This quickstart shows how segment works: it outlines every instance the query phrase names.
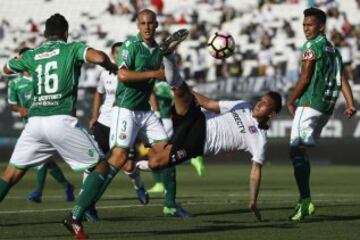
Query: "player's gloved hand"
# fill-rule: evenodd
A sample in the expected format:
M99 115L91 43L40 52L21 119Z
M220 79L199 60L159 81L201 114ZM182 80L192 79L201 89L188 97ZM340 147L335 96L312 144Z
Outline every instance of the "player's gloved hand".
M255 203L251 203L251 201L248 206L249 210L252 211L257 219L257 220L261 222L262 221L262 217L260 211L257 207Z
M354 106L350 106L346 108L344 112L344 115L348 118L350 119L356 112L356 108Z

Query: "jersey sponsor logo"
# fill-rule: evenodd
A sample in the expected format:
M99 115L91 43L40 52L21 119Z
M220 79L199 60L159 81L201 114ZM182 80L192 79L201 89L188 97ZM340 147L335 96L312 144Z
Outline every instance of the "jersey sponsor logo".
M256 126L252 125L248 127L248 129L251 134L255 134L258 133Z
M308 49L304 51L303 54L302 59L305 61L310 61L315 59L315 52L313 50L309 49Z
M170 159L172 163L176 163L178 160L185 159L187 156L186 150L184 149L180 149L182 150L179 150L174 154L171 155Z
M55 49L49 52L46 52L38 54L35 55L34 59L37 60L45 59L50 58L54 56L59 55L60 51L60 49Z
M239 115L234 111L230 111L236 123L236 124L239 128L241 133L246 133L245 127Z
M335 48L331 46L326 46L325 49L326 53L327 52L335 53Z

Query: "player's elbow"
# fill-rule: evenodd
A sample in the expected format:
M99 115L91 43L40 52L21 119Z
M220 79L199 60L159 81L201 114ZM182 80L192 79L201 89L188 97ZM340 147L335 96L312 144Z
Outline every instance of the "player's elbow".
M14 73L6 66L8 65L4 65L3 69L3 73L7 75Z

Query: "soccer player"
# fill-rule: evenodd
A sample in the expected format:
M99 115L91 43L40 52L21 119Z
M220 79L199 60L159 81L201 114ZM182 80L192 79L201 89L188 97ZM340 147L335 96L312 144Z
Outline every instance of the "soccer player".
M68 23L64 16L57 13L46 19L44 35L46 39L38 48L24 52L19 59L11 58L4 67L4 73L8 74L27 71L31 72L33 80L33 93L32 104L29 110L29 120L16 144L8 166L0 179L0 201L2 201L12 186L19 181L29 167L43 163L57 151L74 171L92 170L83 185L83 189L77 199L76 204L69 215L65 217L63 223L73 236L79 239L87 239L81 222L85 212L96 200L108 171L107 161L102 161L102 154L96 143L88 133L79 125L78 120L75 116L76 108L78 79L82 63L86 61L103 67L113 73L117 72L117 66L113 64L105 53L88 47L84 44L79 42L67 43L68 35Z
M162 61L162 56L160 52L159 47L155 40L155 34L158 24L155 13L147 8L138 13L137 18L137 25L139 32L135 37L130 38L121 46L117 61L118 69L118 83L115 101L112 113L113 114L110 135L110 141L111 155L108 161L110 168L105 184L109 184L117 173L123 166L127 160L129 149L133 148L134 143L137 137L139 137L151 146L154 151L159 151L166 145L168 138L166 133L160 121L151 110L149 101L156 79L164 79L164 72L161 67Z
M314 205L311 201L310 187L309 183L310 175L310 163L306 151L307 147L315 146L316 140L320 135L322 128L325 126L334 110L335 103L341 90L346 101L346 109L344 113L349 119L356 113L351 89L347 79L342 77L343 71L343 65L341 56L338 51L327 39L324 33L326 22L326 15L322 10L315 8L309 8L304 11L303 30L307 41L303 47L301 70L301 75L288 100L287 105L290 115L294 117L291 133L290 144L290 157L292 161L294 169L294 174L300 195L299 201L290 217L290 220L298 221L309 215L312 215L315 211Z
M261 220L261 214L257 207L257 199L261 181L262 165L265 159L266 140L266 131L268 128L268 121L278 113L281 109L281 96L275 92L270 92L261 97L254 107L249 103L242 101L217 101L209 99L195 92L191 91L180 75L175 63L172 52L173 48L183 40L184 32L178 31L169 37L160 47L164 55L163 61L165 69L166 80L173 89L175 103L173 117L174 129L174 133L170 141L163 150L156 152L150 149L149 156L149 168L155 169L184 162L189 158L206 154L217 154L221 152L236 150L244 150L252 153L252 166L250 174L249 193L248 208L253 211L258 220ZM200 106L212 112L217 113L214 115L206 115L201 111Z
M101 72L98 84L97 89L94 96L93 105L92 116L89 122L89 128L92 129L95 138L104 154L110 153L109 139L111 123L112 111L118 80L116 75L110 75L105 70ZM139 200L144 205L148 204L149 200L149 196L145 188L140 176L138 169L133 167L133 161L128 160L123 168L125 173L132 181ZM118 54L119 49L123 42L117 42L112 45L111 52L112 59L116 61ZM103 103L101 105L102 99L104 99Z
M8 102L12 111L19 113L25 124L28 119L28 110L31 105L31 101L33 89L33 83L32 78L30 73L26 71L22 73L18 74L18 76L10 81L8 87ZM64 187L65 191L65 200L71 202L69 201L74 201L73 185L67 180L60 169L55 162L51 161L37 167L37 171L36 184L35 191L28 195L27 199L34 202L39 203L42 201L42 192L44 187L47 171L50 170L50 174L54 177L54 179ZM26 47L19 51L19 55L28 50L31 49Z

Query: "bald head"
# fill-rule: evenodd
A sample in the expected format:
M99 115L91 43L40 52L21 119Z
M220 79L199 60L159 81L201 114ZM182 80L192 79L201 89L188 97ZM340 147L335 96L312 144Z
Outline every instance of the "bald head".
M144 9L138 13L137 20L137 26L144 42L147 44L151 45L155 44L155 40L154 40L156 28L158 27L158 24L156 18L156 14L152 11L148 9Z
M156 21L156 13L149 9L144 9L140 11L137 15L137 21L141 21L139 20L145 15L149 16L152 19Z

